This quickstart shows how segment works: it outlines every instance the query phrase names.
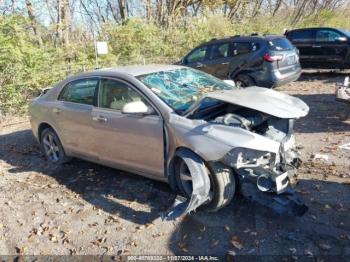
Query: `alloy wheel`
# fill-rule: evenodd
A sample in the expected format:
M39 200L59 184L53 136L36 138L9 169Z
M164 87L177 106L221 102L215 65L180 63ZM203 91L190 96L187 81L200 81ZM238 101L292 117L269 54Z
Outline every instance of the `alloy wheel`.
M44 135L42 140L45 153L48 159L53 162L58 162L60 158L60 153L61 155L60 149L58 145L58 141L56 141L56 138L50 133L48 133Z
M182 186L187 195L190 196L192 195L193 188L192 181L192 177L189 169L186 163L182 160L180 164L179 173Z

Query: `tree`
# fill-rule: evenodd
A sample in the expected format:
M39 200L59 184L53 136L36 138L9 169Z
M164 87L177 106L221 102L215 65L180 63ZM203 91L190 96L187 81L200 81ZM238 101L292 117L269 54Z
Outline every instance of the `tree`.
M34 14L33 6L30 0L25 0L25 2L29 19L30 19L31 25L33 29L34 33L36 36L38 42L41 47L43 44L42 38L41 35L39 23L37 21ZM13 5L15 2L16 1L13 1Z

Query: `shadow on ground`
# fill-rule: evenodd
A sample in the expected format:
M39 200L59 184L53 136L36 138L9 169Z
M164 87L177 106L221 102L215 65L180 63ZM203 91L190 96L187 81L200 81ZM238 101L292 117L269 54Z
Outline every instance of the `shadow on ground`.
M301 76L298 81L309 81L320 80L324 83L332 84L337 83L341 83L344 81L345 77L350 76L350 70L339 71L325 70L317 71L319 70L304 70Z
M216 213L205 213L200 211L193 215L185 217L176 223L168 244L168 249L175 254L209 254L224 255L228 252L247 255L303 255L307 254L322 255L350 255L350 223L350 197L350 189L349 184L344 184L314 180L301 180L298 188L310 209L307 214L302 217L280 216L273 213L268 209L241 198L237 199L227 207ZM50 176L91 204L111 214L115 214L126 220L139 224L150 223L159 217L172 203L174 197L167 185L134 175L79 160L75 160L61 167L55 167L47 164L39 155L39 150L29 129L0 136L0 159L13 166L7 171L15 175L22 172L34 171ZM131 203L137 203L135 208Z
M41 157L38 146L30 130L24 130L4 135L0 135L0 159L13 166L8 172L15 174L23 172L38 172L54 178L58 182L73 192L77 193L82 198L96 207L111 214L117 214L121 217L129 221L139 224L144 224L149 223L160 216L170 207L173 202L174 196L167 184L155 181L136 175L81 160L75 159L61 166L54 166L50 164ZM135 203L137 207L132 207Z
M341 120L344 115L349 108L350 110L350 104L341 103L335 100L335 94L296 94L295 96L301 98L307 105L308 103L310 109L309 113L306 117L301 120L297 120L296 123L295 131L299 133L310 133L333 132L345 132L350 130L350 125L345 121Z
M303 256L308 253L315 255L350 255L349 237L350 226L348 222L350 218L350 202L349 198L350 190L350 185L331 182L306 180L300 180L299 189L303 193L303 197L309 207L309 211L302 217L280 216L265 208L242 199L235 201L230 205L217 213L198 213L192 216L187 216L178 226L169 243L169 247L175 254L216 254L221 256L230 253L240 255L264 256L279 255L299 255Z

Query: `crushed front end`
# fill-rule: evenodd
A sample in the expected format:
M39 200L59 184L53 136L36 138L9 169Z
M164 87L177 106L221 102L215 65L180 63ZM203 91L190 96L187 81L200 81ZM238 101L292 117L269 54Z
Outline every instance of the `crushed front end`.
M227 165L231 166L239 176L241 193L245 196L262 204L270 207L279 213L290 213L298 215L302 215L306 212L307 208L299 198L293 188L297 170L301 163L295 143L295 138L293 132L295 119L284 119L246 109L243 111L246 115L244 116L231 113L215 118L213 122L239 128L243 128L247 131L254 133L254 139L248 143L243 140L241 145L234 148L227 153L221 161Z
M294 178L301 162L296 146L293 132L295 120L308 115L309 107L300 99L283 93L258 87L250 87L242 89L216 91L207 93L190 108L181 120L173 119L173 124L183 140L183 145L190 148L208 162L219 162L231 168L238 175L240 191L243 195L266 206L270 207L280 214L287 213L298 215L304 214L307 209L293 189ZM192 198L196 195L192 192ZM208 175L203 173L202 177Z

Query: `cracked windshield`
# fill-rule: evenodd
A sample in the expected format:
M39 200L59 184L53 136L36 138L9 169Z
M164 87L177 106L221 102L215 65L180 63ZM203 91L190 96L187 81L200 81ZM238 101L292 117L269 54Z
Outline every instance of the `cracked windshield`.
M212 92L218 90L229 90L234 88L234 87L220 80L205 73L191 69L184 68L175 70L157 72L145 75L139 76L138 79L151 89L156 94L171 107L178 112L184 112L190 107L206 93Z

